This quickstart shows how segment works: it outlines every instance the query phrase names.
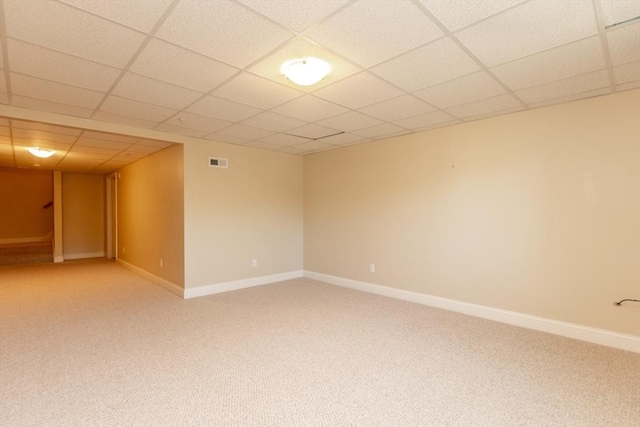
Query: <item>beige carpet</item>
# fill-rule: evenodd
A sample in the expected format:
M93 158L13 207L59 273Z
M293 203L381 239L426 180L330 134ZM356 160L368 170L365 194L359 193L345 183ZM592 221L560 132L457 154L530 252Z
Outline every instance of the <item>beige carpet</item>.
M527 426L640 426L640 355L532 331L302 279L185 301L110 262L0 267L0 426L13 426Z

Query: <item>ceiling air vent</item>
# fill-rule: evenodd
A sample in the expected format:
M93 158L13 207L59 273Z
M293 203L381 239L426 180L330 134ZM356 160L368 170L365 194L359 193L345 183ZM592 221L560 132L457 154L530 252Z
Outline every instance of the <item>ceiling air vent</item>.
M209 157L209 165L210 167L221 168L228 168L228 160L226 159Z

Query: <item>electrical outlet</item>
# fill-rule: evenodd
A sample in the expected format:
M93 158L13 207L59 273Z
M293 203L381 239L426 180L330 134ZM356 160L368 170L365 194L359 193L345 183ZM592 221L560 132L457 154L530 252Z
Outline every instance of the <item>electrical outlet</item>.
M257 267L258 265L258 260L254 258L253 260L252 258L252 267Z
M375 273L375 264L370 264L370 271L371 273Z

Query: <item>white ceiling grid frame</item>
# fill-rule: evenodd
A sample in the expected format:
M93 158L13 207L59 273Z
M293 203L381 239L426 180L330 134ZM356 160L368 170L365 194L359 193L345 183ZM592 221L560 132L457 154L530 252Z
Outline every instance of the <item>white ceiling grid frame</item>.
M604 88L609 86L610 82L608 70L601 70L594 72L585 74L574 77L537 86L515 92L520 98L529 105L557 98L574 95L598 89Z
M369 67L422 45L442 36L442 31L424 14L412 2L402 1L396 1L385 3L377 1L356 1L317 27L306 33L307 37L323 45L332 46L334 50L362 66ZM402 32L390 26L389 22L402 22Z
M499 84L486 71L480 71L414 92L413 95L439 108L444 108L467 103L499 95L506 92L505 88Z
M350 0L306 0L284 1L244 0L238 0L242 3L281 24L297 32L302 32L317 22L322 20L347 4Z
M11 71L17 73L91 90L97 90L105 92L111 87L121 72L119 69L64 53L12 39L7 40L8 48L8 53L11 58Z
M492 68L491 71L509 87L513 90L518 90L540 85L606 68L606 64L599 36L593 36L520 59Z
M563 0L531 0L455 33L457 38L486 65L490 67L594 35L598 33L593 3L589 1ZM543 19L534 19L536 16Z
M125 72L111 91L111 94L122 97L143 102L154 105L180 110L191 104L197 99L201 98L204 93L198 92L158 80L136 74L129 72Z
M180 1L172 12L165 20L162 26L156 31L156 37L242 69L265 55L292 38L293 34L284 30L273 23L237 4L231 2L200 0ZM216 43L217 40L224 40L224 43ZM201 34L207 34L208 38L203 38Z
M131 57L136 51L144 40L145 36L139 32L106 20L58 2L4 1L6 33L8 37L31 43L121 69L125 67ZM80 33L84 37L76 37Z
M628 21L632 19L640 17L640 2L637 0L600 0L601 7L605 26L609 26Z
M383 78L406 91L411 92L441 83L448 80L476 72L481 69L480 65L457 45L451 38L445 37L406 53L389 61L372 68L371 72ZM424 64L430 65L424 68Z
M19 74L11 73L12 85L12 90L13 94L73 106L92 110L97 107L104 95L104 93L48 81L41 79Z
M450 31L456 31L501 12L512 7L524 2L526 0L486 0L469 2L469 0L418 0Z
M436 108L417 98L411 95L401 95L401 96L383 101L379 103L362 108L361 111L367 114L384 121L390 122L434 111Z
M217 87L241 70L205 56L157 39L151 39L132 64L129 70L132 72L204 93L208 92Z
M355 109L391 98L402 95L404 92L375 76L367 72L363 72L358 74L348 77L338 82L314 92L314 95L340 105Z

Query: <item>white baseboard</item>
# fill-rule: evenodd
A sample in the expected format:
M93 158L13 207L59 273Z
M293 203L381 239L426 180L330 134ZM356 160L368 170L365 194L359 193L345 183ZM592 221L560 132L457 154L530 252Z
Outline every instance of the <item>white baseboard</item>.
M182 298L184 297L184 289L177 285L153 274L146 271L134 265L120 259L117 259L116 262L123 267L139 275L149 281L157 285Z
M72 254L64 254L64 259L67 260L81 259L90 258L100 258L105 256L104 251L99 251L101 252L80 253Z
M640 353L640 337L580 325L481 305L454 300L420 293L392 288L304 270L304 277L340 286L402 300L474 316L571 338L633 352Z
M184 298L186 299L214 294L236 290L257 286L293 279L303 277L303 270L295 271L271 275L233 281L207 285L191 288L186 288L184 291Z
M60 263L64 262L64 257L62 256L55 256L54 259L54 263Z

